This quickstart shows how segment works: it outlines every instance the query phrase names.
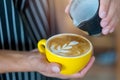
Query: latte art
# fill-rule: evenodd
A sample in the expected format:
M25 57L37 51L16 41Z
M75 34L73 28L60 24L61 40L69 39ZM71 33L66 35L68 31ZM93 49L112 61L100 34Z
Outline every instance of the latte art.
M52 45L50 48L52 52L58 54L62 53L66 53L66 54L70 52L70 49L72 49L72 47L80 43L76 41L72 41L68 44L63 44L65 45L61 46L60 45L55 48L55 45Z
M90 48L90 46L88 42L82 38L77 36L65 35L61 35L63 36L58 36L53 38L49 40L48 45L49 50L53 53L61 56L70 57L78 56L83 54L87 52Z

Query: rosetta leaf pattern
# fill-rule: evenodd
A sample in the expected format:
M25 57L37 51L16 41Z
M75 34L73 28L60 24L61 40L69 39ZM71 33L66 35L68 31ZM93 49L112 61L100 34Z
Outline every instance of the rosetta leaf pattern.
M80 43L76 41L71 41L70 43L66 44L66 43L62 46L57 46L55 49L55 45L52 45L50 48L53 53L67 53L71 50L69 49L72 49L72 47Z

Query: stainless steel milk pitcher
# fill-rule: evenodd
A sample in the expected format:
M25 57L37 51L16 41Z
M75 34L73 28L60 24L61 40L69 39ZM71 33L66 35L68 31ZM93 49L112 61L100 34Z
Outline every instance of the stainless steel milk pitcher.
M101 34L101 31L102 27L100 26L100 22L101 18L100 20L98 13L99 7L99 0L72 0L72 2L70 8L70 13L69 11L71 19L73 20L73 24L80 29L87 32L88 34L93 36L97 35L97 36Z

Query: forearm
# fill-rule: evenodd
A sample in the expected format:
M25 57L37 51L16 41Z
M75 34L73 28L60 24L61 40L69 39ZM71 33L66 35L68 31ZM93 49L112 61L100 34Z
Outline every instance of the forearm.
M19 72L31 71L31 67L27 59L26 58L28 54L28 52L13 51L1 50L0 51L0 73L11 72L17 72L21 71Z

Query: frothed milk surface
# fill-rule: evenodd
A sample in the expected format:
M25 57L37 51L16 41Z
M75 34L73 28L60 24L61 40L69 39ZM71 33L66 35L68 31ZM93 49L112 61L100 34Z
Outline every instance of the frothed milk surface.
M62 35L62 36L51 38L53 39L50 39L48 43L48 48L51 49L49 50L55 54L62 56L69 57L73 57L81 55L85 53L90 49L90 45L89 42L82 38L78 36L66 35Z

